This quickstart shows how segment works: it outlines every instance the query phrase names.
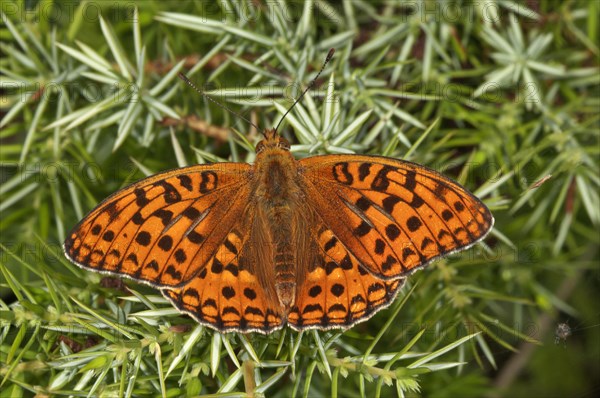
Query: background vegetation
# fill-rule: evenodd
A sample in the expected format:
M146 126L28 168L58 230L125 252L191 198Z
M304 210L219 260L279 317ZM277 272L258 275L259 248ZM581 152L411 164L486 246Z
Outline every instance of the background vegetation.
M214 393L221 396L483 396L597 396L600 386L599 156L598 1L371 2L370 1L246 2L100 2L2 1L1 83L0 276L0 392L7 397L42 395L141 396L176 396ZM59 247L69 229L103 198L139 178L163 170L199 162L228 160L251 161L260 134L242 120L207 102L175 77L179 70L264 129L275 125L300 87L314 77L330 47L338 50L315 90L297 106L281 127L297 157L320 153L354 152L386 155L422 163L458 180L486 201L496 218L496 227L485 242L468 251L443 260L413 276L393 306L348 331L294 333L287 329L270 335L220 335L179 314L153 289L80 270L65 259ZM555 345L555 332L560 324L565 332Z

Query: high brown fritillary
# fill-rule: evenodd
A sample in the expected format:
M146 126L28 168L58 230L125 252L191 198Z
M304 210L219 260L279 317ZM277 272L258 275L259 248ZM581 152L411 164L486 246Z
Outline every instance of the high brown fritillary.
M296 329L349 327L368 318L392 302L407 275L444 255L467 248L483 238L492 227L493 217L484 204L458 184L420 165L383 157L355 155L328 155L311 157L296 161L289 151L289 143L273 130L267 130L263 141L257 145L256 164L230 163L200 165L168 171L142 180L114 194L98 206L77 225L64 244L65 254L76 264L90 270L125 276L155 286L182 311L189 314L199 322L223 332L231 331L271 333L287 324Z
M421 165L384 157L356 155L324 155L295 160L289 150L290 144L273 129L264 132L264 139L256 146L256 164L221 163L176 169L144 179L110 196L87 215L72 231L64 244L65 253L72 262L86 269L127 277L156 287L179 309L203 324L222 332L232 331L270 333L287 325L296 330L346 328L369 318L378 311L390 305L407 276L438 258L469 247L485 237L495 220L482 202L457 183Z

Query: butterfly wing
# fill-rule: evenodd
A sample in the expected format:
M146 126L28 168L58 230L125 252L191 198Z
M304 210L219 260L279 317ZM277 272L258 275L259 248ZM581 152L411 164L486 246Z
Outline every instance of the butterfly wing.
M295 304L288 315L288 325L297 330L316 328L318 329L347 328L357 323L368 319L377 312L392 303L397 293L404 282L404 277L386 281L374 276L366 270L349 250L335 235L320 216L307 205L305 211L310 219L310 230L305 232L311 236L309 250L310 256L306 258L308 265L304 267L306 271L299 277Z
M200 165L168 171L142 180L110 196L87 215L70 233L64 244L64 251L70 260L81 267L95 271L124 276L159 287L179 286L192 279L214 255L246 207L249 200L250 190L246 188L250 165L241 163L219 163L211 165Z
M273 248L266 233L267 227L264 216L252 198L244 213L238 220L207 265L188 283L180 287L163 289L162 293L180 310L190 315L200 323L224 332L235 331L245 333L250 332L269 333L284 326L282 310L274 288L274 278Z
M326 155L306 158L299 161L308 204L331 230L333 234L328 247L339 241L369 273L380 279L387 280L402 277L440 257L469 247L483 238L490 230L494 221L490 212L482 202L457 183L432 170L413 163L384 157L353 155Z

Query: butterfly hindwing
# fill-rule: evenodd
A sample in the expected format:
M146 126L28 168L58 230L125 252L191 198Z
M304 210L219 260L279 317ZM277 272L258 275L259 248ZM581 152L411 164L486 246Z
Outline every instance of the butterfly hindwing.
M298 330L314 328L322 329L339 328L347 328L370 317L393 302L397 293L404 282L404 278L385 281L374 276L366 270L316 214L313 214L310 233L313 242L312 253L314 253L312 263L304 276L298 283L296 301L288 316L288 322L292 328Z
M180 310L190 315L200 323L224 332L232 331L269 333L282 327L285 323L284 316L274 289L274 271L273 256L269 255L271 248L264 234L264 220L252 199L244 214L219 246L217 252L191 281L180 287L162 290L163 294Z
M247 182L247 175L250 165L239 163L221 163L212 165L199 165L165 172L142 180L116 193L97 206L72 230L65 242L64 247L67 257L79 266L97 271L120 275L157 286L177 286L191 279L212 256L244 209L249 195L248 189L241 189Z
M358 155L326 155L306 158L299 161L310 204L342 243L371 274L383 279L393 279L406 275L439 257L470 246L484 237L493 226L493 217L484 204L460 185L434 171L413 163L382 157Z

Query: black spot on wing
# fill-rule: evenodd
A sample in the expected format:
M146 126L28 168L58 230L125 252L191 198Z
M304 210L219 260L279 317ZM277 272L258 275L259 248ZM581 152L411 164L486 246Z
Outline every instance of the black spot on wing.
M319 285L315 285L309 289L309 296L313 298L315 298L321 294L322 293L322 289Z
M103 234L102 239L105 241L110 242L114 239L115 235L113 231L109 230Z
M428 237L426 237L422 240L421 245L421 251L425 250L429 245L430 245L435 243Z
M169 224L173 217L173 212L169 210L162 209L158 209L152 213L152 216L160 218L163 225L163 226L167 226Z
M141 225L143 224L145 220L141 214L141 212L139 211L137 211L132 218L132 222L137 225Z
M203 235L200 234L195 231L192 230L187 233L187 239L188 239L193 243L197 244L201 243L204 239Z
M183 216L191 220L193 220L197 219L200 215L201 214L200 211L193 207L189 207L182 212L182 216Z
M329 241L325 244L324 249L326 252L332 249L336 244L338 240L337 239L334 235Z
M447 230L443 229L441 229L438 234L437 236L438 240L442 240L445 236L451 236Z
M404 248L402 254L402 260L405 261L409 257L416 254L413 249L406 247L408 248Z
M382 202L383 209L389 214L393 214L392 213L396 204L400 202L401 200L400 198L394 195L389 195L389 196L385 198Z
M375 250L374 250L376 254L381 255L384 253L385 247L386 246L384 241L378 238L377 238L375 242Z
M360 237L367 235L371 230L372 228L367 222L363 220L354 230L354 234Z
M389 271L395 265L393 264L397 264L397 260L393 257L390 255L388 255L385 261L381 264L381 268L383 272Z
M255 290L250 288L245 288L243 292L244 296L249 299L252 300L256 299L257 295Z
M220 274L223 270L223 264L215 258L214 257L213 262L211 268L211 272L216 274Z
M390 181L387 174L395 170L394 168L390 166L384 165L378 172L373 181L371 185L371 189L380 192L384 192L389 188Z
M420 196L415 193L413 193L413 198L410 204L411 207L416 209L421 207L425 202L424 201Z
M335 283L330 289L331 294L335 296L335 297L339 297L344 293L345 289L343 285L338 283Z
M181 264L185 262L187 258L187 257L184 250L180 248L175 251L174 256L177 263Z
M239 272L238 269L238 267L231 263L226 266L225 267L224 269L229 272L235 277L237 277Z
M399 237L401 232L397 225L392 223L385 228L385 230L386 236L392 241L394 241Z
M328 261L325 265L325 270L327 275L330 275L335 269L340 268L340 266L337 262L333 261Z
M137 243L145 247L149 245L151 241L151 236L149 232L145 231L142 231L137 234L136 238L135 238Z
M339 162L333 166L332 170L334 179L339 182L346 185L351 185L354 179L352 174L348 171L348 163L344 162Z
M158 186L162 187L164 191L163 196L166 203L169 204L175 203L181 201L181 196L175 187L171 184L163 180L160 180L156 182L155 181L154 186Z
M416 172L412 170L408 170L405 176L405 179L404 188L412 192L415 190L416 186Z
M353 265L349 255L347 253L340 263L340 267L344 270L349 270L353 268Z
M192 185L192 181L190 177L187 175L183 174L176 177L179 181L181 186L185 188L186 190L191 192L193 188Z
M201 180L199 188L200 193L204 194L209 192L217 188L218 184L218 176L215 172L211 171L202 171L201 174Z
M110 202L99 212L104 213L105 213L109 215L109 219L110 221L114 221L118 215L119 213L116 202Z
M440 183L437 183L433 191L434 195L436 196L438 200L443 201L445 200L446 191L447 189L445 185Z
M126 260L133 262L137 267L138 264L138 259L136 254L134 253L130 253L126 258Z
M339 311L340 312L346 313L347 311L346 307L342 304L340 303L336 303L329 307L327 312L330 313Z
M156 260L151 260L150 262L145 265L145 268L154 269L152 270L157 271L159 270L159 266Z
M238 254L238 250L234 244L227 238L224 242L224 245L232 254L236 255Z
M231 314L240 315L239 311L234 307L230 306L225 306L222 312L222 315Z
M310 304L306 306L305 306L302 312L302 314L306 314L306 313L318 311L318 312L322 312L323 310L322 306L319 304Z
M202 304L202 307L212 307L216 309L217 308L217 304L215 300L211 298L207 298Z
M146 196L146 192L141 188L135 188L134 190L134 194L136 197L136 205L139 207L143 207L149 203L149 201Z
M385 289L385 288L383 284L379 282L376 282L370 285L369 286L367 290L368 294L371 294L383 289Z
M169 275L174 279L177 280L181 280L182 276L181 272L177 270L175 266L171 265L170 265L166 268L165 273Z
M372 164L370 163L363 163L358 167L359 175L359 179L360 181L364 181L366 177L370 174L370 170L372 166Z
M197 290L193 288L188 288L184 290L183 296L189 296L194 298L197 300L199 300L199 295Z
M245 311L244 311L246 315L256 315L262 317L264 317L265 316L263 312L259 308L251 306L247 306L249 307L246 307Z
M236 293L233 287L229 286L226 286L222 288L222 294L226 299L230 299L234 297L236 294Z
M418 230L422 225L422 224L421 220L417 217L415 216L411 216L407 221L407 226L409 230L409 231L414 232Z
M362 211L366 211L367 210L371 207L371 203L368 199L363 196L362 196L355 202L356 207Z
M448 221L454 217L453 213L450 210L446 209L442 211L442 218L445 220L443 221Z
M159 240L157 244L159 248L166 252L170 250L172 247L173 243L173 239L168 235L163 235Z

